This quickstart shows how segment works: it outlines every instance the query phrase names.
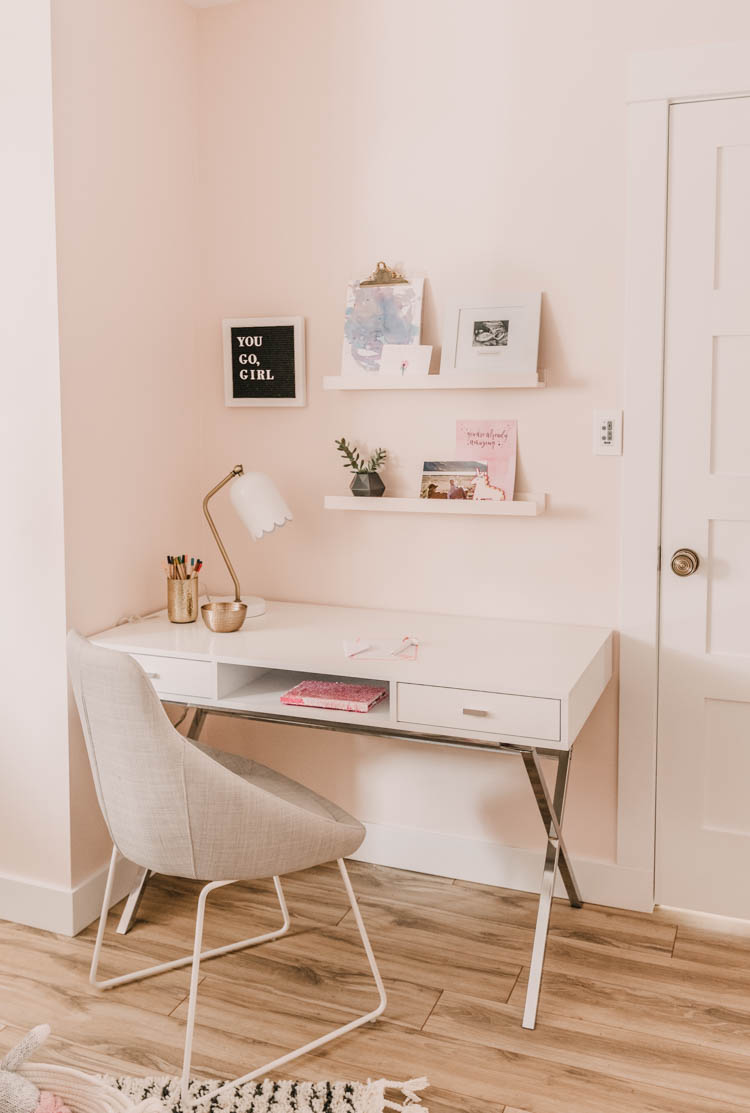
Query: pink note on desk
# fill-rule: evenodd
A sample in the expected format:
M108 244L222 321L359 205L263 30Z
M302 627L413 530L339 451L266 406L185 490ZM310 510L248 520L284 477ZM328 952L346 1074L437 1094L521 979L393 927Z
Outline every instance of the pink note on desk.
M489 485L501 489L504 500L510 501L514 498L517 441L517 420L459 420L456 424L456 459L475 460L487 462ZM474 498L493 498L493 491L482 489L488 485L480 479Z
M300 683L280 697L282 703L290 705L315 707L352 712L367 712L387 695L387 688L355 683L308 680Z

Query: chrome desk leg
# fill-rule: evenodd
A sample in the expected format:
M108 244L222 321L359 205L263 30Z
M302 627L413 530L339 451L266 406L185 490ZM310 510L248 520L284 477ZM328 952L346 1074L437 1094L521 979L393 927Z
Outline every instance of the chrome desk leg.
M528 1030L535 1027L551 907L558 864L571 905L580 907L582 902L568 854L563 841L561 828L569 773L569 752L559 752L553 800L549 795L537 754L533 751L525 751L522 756L541 816L547 830L548 838L531 959L527 992L522 1026Z
M135 885L129 894L116 930L118 934L126 934L132 926L138 911L146 885L152 872L145 868L140 871Z
M198 741L208 713L205 709L200 708L196 708L189 729L186 733L188 738Z
M152 874L149 870L143 869L139 874L135 885L129 894L116 930L117 934L127 934L133 925L148 881ZM207 711L196 707L187 736L192 739L198 740L206 719Z
M554 794L554 799L550 799L549 791L541 769L539 758L534 752L524 752L522 756L542 820L550 838L557 839L559 846L559 870L572 907L581 907L583 903L562 832L562 823L569 772L570 760L570 753L564 751L559 753Z

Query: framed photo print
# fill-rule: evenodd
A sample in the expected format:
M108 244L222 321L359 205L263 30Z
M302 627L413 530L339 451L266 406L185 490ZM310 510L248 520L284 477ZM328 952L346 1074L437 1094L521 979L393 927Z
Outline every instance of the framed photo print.
M541 302L541 291L514 295L495 295L488 298L468 300L454 306L446 317L441 360L441 373L486 372L498 377L498 385L502 385L503 376L527 378L530 384L536 384Z
M304 334L304 319L300 317L252 318L227 319L222 322L224 362L225 402L226 406L305 406L306 400Z

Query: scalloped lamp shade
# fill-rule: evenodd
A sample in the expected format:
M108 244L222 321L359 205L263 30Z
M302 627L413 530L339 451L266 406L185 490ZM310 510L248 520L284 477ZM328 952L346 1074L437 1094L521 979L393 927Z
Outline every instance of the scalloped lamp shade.
M292 520L293 516L286 502L271 478L263 472L248 472L236 477L230 487L230 498L235 510L254 540L259 540L264 535Z

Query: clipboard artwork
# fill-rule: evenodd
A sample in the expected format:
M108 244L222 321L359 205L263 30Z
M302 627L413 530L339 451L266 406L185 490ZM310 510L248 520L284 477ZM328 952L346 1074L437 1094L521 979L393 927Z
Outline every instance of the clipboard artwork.
M376 374L380 372L384 345L412 346L420 343L424 278L407 279L379 263L378 268L369 279L351 281L347 288L347 293L342 360L342 375Z

